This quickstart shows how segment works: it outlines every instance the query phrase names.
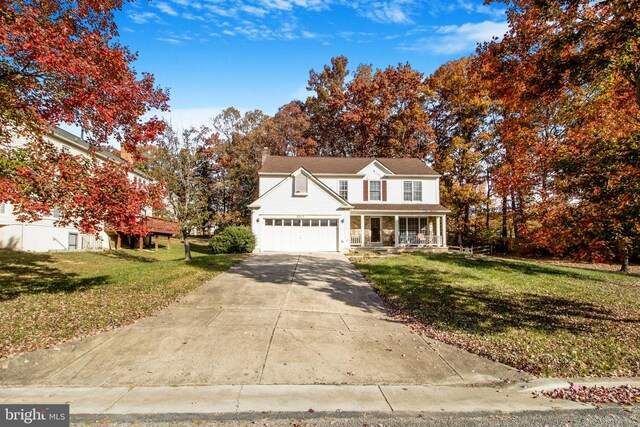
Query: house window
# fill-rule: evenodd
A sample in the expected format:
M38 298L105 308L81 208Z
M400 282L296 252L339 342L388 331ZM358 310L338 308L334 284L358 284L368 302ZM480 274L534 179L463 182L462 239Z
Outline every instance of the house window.
M369 184L369 200L376 201L380 201L381 199L381 182L379 181L370 181Z
M346 180L340 180L339 183L339 196L345 200L348 200L348 181Z
M54 218L59 218L59 209L60 208L56 207L53 209L52 216Z
M307 193L308 179L305 175L301 174L299 174L294 177L294 195L306 195Z
M5 205L6 207L5 203L0 203L0 214L5 214L5 208L6 210Z
M422 201L422 181L403 181L403 201Z

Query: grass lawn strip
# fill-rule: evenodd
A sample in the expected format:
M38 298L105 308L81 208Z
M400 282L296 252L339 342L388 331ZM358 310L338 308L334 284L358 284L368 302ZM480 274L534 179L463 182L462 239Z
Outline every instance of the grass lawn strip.
M158 252L124 249L120 251L39 253L0 251L0 358L19 353L55 346L67 341L128 325L159 310L245 258L241 255L213 255L206 246L192 244L193 261L183 262L184 249L181 244L173 244L170 251L162 247Z
M393 314L407 322L416 332L537 375L569 377L588 376L640 376L640 276L481 256L418 253L389 257L376 257L353 259L354 263L389 305Z

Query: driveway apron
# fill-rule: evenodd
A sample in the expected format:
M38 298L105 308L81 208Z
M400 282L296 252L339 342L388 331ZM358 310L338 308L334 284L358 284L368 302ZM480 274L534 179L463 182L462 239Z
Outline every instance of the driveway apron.
M63 345L56 349L42 350L0 361L0 385L95 386L223 385L232 384L323 384L436 385L470 383L478 384L525 379L525 375L515 370L430 339L425 339L411 332L406 326L387 317L379 297L344 255L335 253L316 254L304 253L294 254L265 253L255 255L209 282L166 309L131 326Z

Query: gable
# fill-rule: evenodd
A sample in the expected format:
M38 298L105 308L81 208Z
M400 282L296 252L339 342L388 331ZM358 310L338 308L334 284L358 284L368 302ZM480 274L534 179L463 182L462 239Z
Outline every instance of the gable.
M307 171L301 168L283 179L266 192L248 207L252 209L260 209L264 212L275 212L296 214L313 213L331 213L337 210L351 209L352 205L343 200L333 191ZM301 183L306 184L306 191L302 191Z

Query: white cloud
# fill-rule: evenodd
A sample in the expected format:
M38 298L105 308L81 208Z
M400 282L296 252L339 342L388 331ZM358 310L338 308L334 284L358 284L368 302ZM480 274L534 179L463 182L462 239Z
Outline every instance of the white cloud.
M179 40L175 38L166 37L162 37L160 38L156 38L157 41L160 41L168 43L173 45L177 45L181 44L181 40Z
M425 37L419 39L410 45L401 45L399 49L413 51L421 51L442 54L456 54L468 52L474 49L478 43L489 41L494 37L502 38L508 29L508 22L483 21L479 23L467 23L460 25L451 25L432 27L432 35Z
M209 107L186 108L180 109L174 109L168 112L155 112L158 116L163 118L176 130L182 130L193 126L197 128L201 126L205 126L210 127L212 118L221 113L225 109L222 107L209 106Z
M129 18L136 24L145 24L150 21L158 22L159 20L158 15L152 12L133 12L128 14Z
M375 22L394 24L408 24L413 22L409 16L409 10L412 2L408 1L391 1L389 2L374 2L368 5L360 5L365 7L360 9L362 14L369 19Z
M264 17L268 12L267 10L262 8L249 5L245 5L240 8L243 12L260 17Z
M171 16L176 16L180 15L174 10L172 6L167 3L163 2L157 2L151 4L155 4L156 8L163 12L164 13Z

